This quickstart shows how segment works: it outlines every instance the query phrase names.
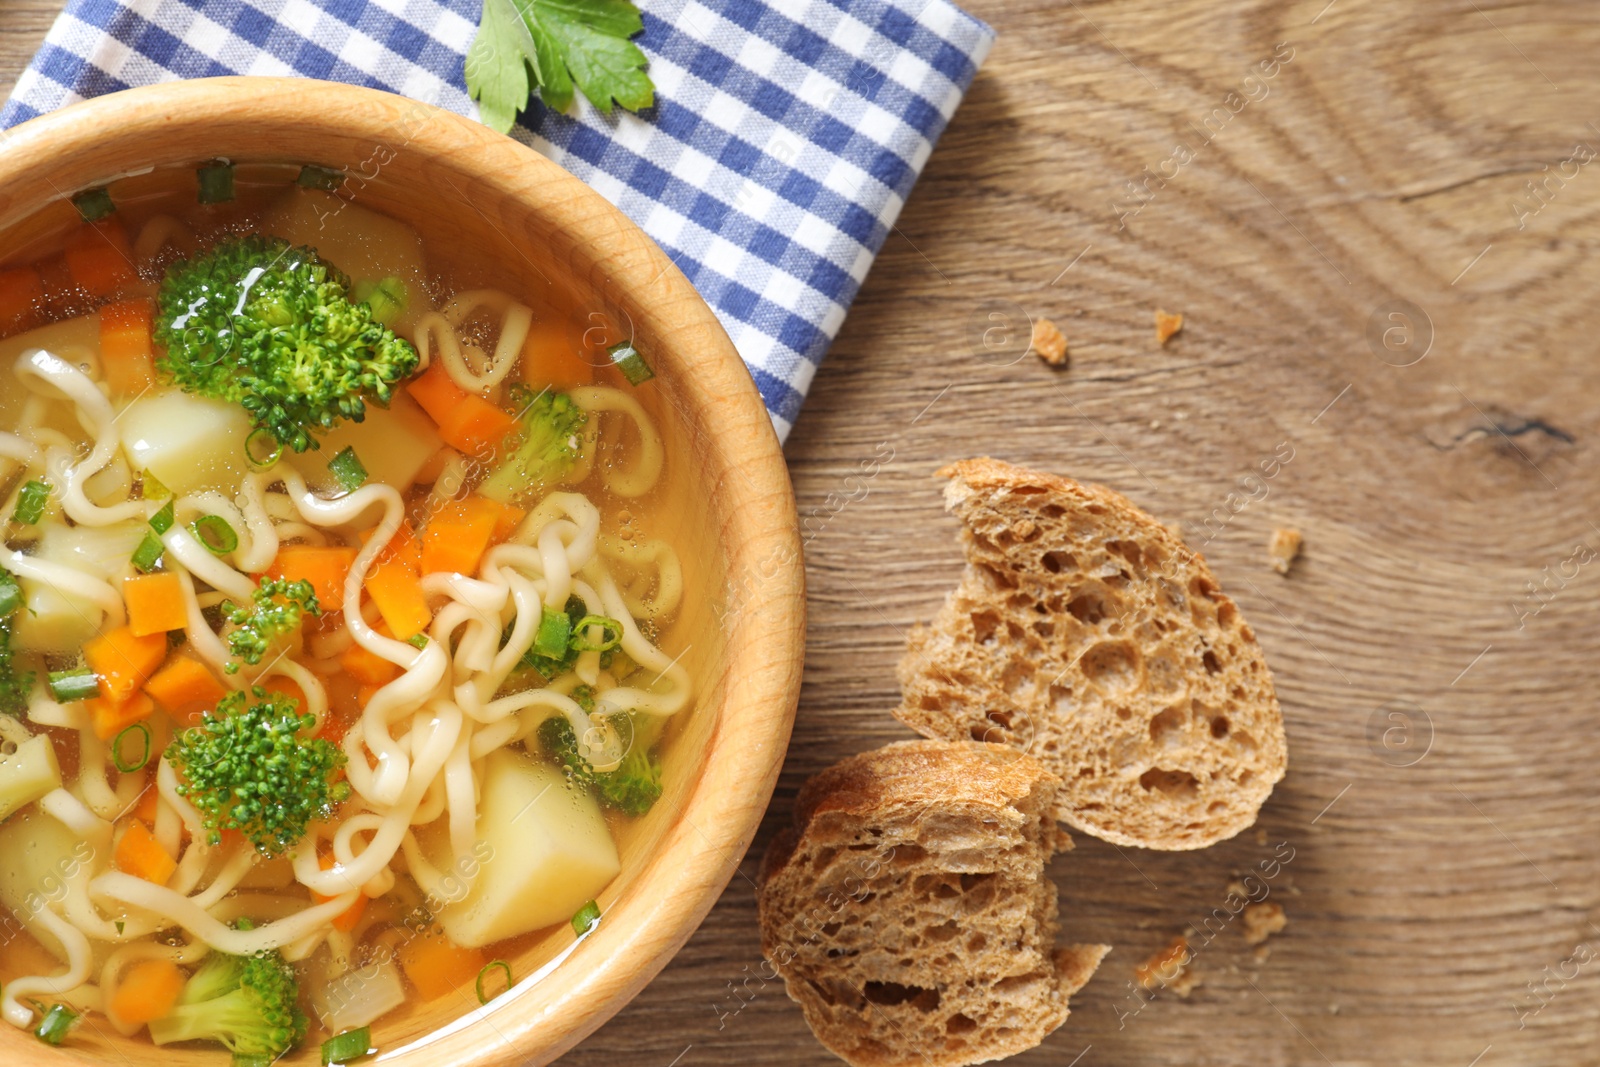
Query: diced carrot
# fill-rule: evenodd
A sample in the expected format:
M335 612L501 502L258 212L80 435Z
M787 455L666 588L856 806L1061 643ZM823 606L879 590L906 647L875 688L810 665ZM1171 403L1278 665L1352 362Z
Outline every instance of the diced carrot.
M341 655L339 661L343 671L365 686L381 686L397 678L401 672L401 668L390 661L374 654L354 641ZM386 628L379 627L377 631L386 635ZM361 707L365 707L365 701L360 701Z
M306 580L312 584L321 611L341 611L344 605L344 588L346 577L357 553L355 547L341 546L327 546L292 545L281 548L267 572L269 576L293 581Z
M275 675L262 683L262 687L270 693L283 696L295 702L300 712L304 714L308 706L308 700L302 687L292 679L283 675Z
M499 451L504 441L517 428L516 420L509 414L479 397L468 395L463 403L451 409L446 419L439 424L439 436L448 443L464 452L481 457L488 457Z
M409 526L402 526L370 570L364 582L364 587L377 606L390 632L401 639L407 639L426 628L432 617L419 583L421 547ZM374 530L362 535L364 541L369 539Z
M142 637L185 628L187 624L187 606L181 581L174 571L125 578L123 584L123 593L128 615L128 626L135 637Z
M547 315L532 324L522 350L522 376L525 382L536 388L548 387L561 392L593 383L594 368L584 355L580 345L567 326L556 317Z
M189 656L177 655L151 677L143 690L158 703L174 721L186 726L197 724L205 711L213 710L218 702L228 691L201 662Z
M501 505L480 496L472 496L463 500L453 501L432 517L423 533L421 572L425 574L444 572L475 573L502 513Z
M331 707L329 713L315 736L320 739L335 745L342 745L345 738L355 721L355 715L336 714Z
M111 740L128 727L150 716L156 708L151 698L143 692L135 691L124 701L115 701L105 696L95 697L86 701L85 705L89 710L96 735L103 740Z
M44 285L38 270L32 266L10 270L0 271L0 335L9 335L30 328L38 322L40 309L45 297Z
M405 387L410 395L437 423L443 421L450 408L460 403L468 394L451 379L440 361L433 361L425 372L407 382Z
M114 865L123 872L164 886L176 868L176 863L155 838L145 823L138 820L131 820L115 848L113 858Z
M153 307L151 301L142 298L118 302L102 307L99 312L101 363L105 379L114 395L136 396L154 385L155 376L152 334Z
M123 704L151 677L166 658L169 646L164 632L139 636L126 625L95 637L84 646L84 656L88 666L101 678L101 696L116 704Z
M420 564L420 545L408 523L402 523L399 529L386 546L379 554L376 562L380 565L392 562L399 562L415 570ZM374 527L358 534L364 546L370 541L378 528Z
M352 719L359 717L358 691L360 684L357 680L341 672L327 677L324 682L328 699L330 716L335 715Z
M365 588L378 608L391 633L404 641L427 628L433 618L421 586L418 569L391 562L375 567L366 579Z
M515 505L490 501L498 510L495 520L495 524L491 539L492 543L499 543L505 541L519 526L527 514L527 510Z
M358 706L364 711L371 700L384 686L380 684L363 684L357 691L357 698Z
M68 238L63 253L68 271L75 285L95 297L104 297L137 280L130 243L121 224L114 217L85 224Z
M416 937L399 948L400 963L407 978L424 1000L436 999L474 982L487 961L480 950L459 947L441 936Z
M440 437L448 444L466 453L484 455L497 451L505 439L516 427L516 420L509 414L481 397L464 391L450 379L441 362L435 361L425 372L407 384L407 390L438 424Z
M172 1011L185 984L185 978L176 964L163 958L141 960L126 971L107 1005L108 1013L115 1019L125 1024L137 1027L165 1017Z
M46 317L63 311L79 299L75 283L68 268L64 254L58 254L39 261L36 265L39 271L45 295Z
M344 932L352 931L360 920L367 906L368 898L364 895L358 895L353 904L332 921L334 928ZM319 858L320 869L324 871L331 870L335 864L334 857L324 852ZM311 897L318 903L324 903L335 898L311 890Z
M135 819L152 826L157 818L159 801L159 793L155 783L151 782L145 786L137 799L129 814Z

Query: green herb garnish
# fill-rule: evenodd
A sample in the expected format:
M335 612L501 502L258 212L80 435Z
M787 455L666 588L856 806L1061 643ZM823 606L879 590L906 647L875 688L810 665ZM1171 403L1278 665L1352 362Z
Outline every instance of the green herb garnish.
M531 91L535 91L550 108L564 112L571 108L575 86L593 105L609 115L613 101L635 113L654 104L654 86L645 71L646 57L629 39L644 30L638 8L628 0L485 0L479 28L465 61L465 77L471 97L479 102L481 121L500 132L509 132L518 113L528 108Z

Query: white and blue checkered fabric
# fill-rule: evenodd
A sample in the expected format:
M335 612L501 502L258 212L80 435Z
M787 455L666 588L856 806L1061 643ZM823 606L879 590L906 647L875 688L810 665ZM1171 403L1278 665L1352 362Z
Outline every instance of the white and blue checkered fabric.
M991 29L944 0L644 0L644 34L636 41L648 55L658 103L646 116L603 116L580 98L574 118L534 105L514 133L617 204L674 259L716 312L747 363L781 437L792 427L814 373L930 153L993 42ZM156 81L224 75L299 75L376 87L475 116L464 82L463 60L475 31L479 0L70 0L0 115L4 128L75 100Z

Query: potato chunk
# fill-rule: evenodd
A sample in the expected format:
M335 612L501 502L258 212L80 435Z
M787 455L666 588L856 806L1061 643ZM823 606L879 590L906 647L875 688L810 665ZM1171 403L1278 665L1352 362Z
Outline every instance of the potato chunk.
M459 902L446 905L437 915L447 936L459 946L477 947L566 921L610 883L620 870L620 859L598 804L586 790L568 784L563 771L518 752L500 749L486 757L479 812L478 837L486 845L479 874L470 892Z

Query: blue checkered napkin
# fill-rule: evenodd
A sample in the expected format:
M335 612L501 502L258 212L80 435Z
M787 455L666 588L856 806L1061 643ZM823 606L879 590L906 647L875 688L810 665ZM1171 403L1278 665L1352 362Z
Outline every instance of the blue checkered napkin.
M644 0L644 49L659 102L647 116L603 116L580 98L575 118L535 106L514 133L613 201L665 249L713 307L748 364L781 437L791 428L813 375L929 154L994 40L990 28L943 0ZM70 0L0 115L4 128L77 99L156 81L232 74L299 75L373 86L475 116L464 82L463 61L477 22L478 0Z

